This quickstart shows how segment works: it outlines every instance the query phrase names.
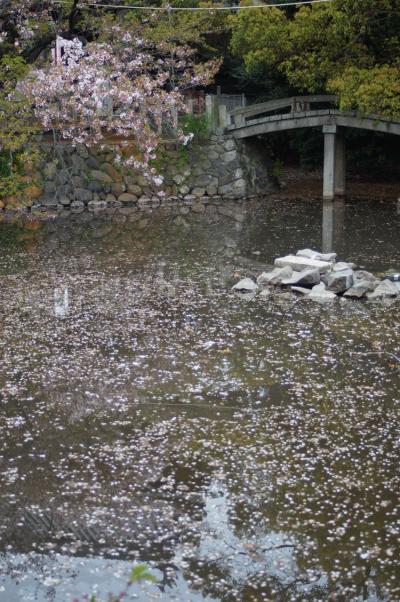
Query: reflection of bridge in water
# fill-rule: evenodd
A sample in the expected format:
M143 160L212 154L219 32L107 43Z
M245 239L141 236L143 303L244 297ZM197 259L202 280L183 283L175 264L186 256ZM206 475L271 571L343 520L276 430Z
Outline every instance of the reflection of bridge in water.
M344 233L345 203L343 198L335 200L335 204L329 201L324 201L322 213L322 253L335 252L340 249L343 241Z
M345 174L346 170L345 149L345 128L353 128L396 135L400 135L400 120L392 119L377 115L360 115L355 112L342 112L336 108L336 96L316 95L280 99L232 109L225 104L223 98L219 101L218 96L207 97L209 115L213 116L213 126L221 134L230 135L238 139L243 139L276 132L296 129L321 127L324 135L323 197L330 200L334 198L345 194Z

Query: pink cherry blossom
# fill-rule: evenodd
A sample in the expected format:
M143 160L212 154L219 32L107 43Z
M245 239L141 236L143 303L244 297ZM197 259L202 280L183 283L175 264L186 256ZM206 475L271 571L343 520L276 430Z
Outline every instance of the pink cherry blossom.
M193 50L163 42L158 44L144 40L114 25L108 42L94 42L84 45L79 39L67 40L59 38L57 43L62 45L63 53L60 61L32 70L20 89L32 100L35 115L45 130L59 131L64 139L91 146L103 143L105 138L111 135L118 138L122 147L134 146L135 150L131 155L122 159L124 164L141 170L150 177L160 182L160 178L149 169L149 163L156 155L156 151L163 139L163 132L174 133L175 139L186 145L191 139L175 128L176 116L186 110L183 93L185 89L208 84L219 67L219 61L211 61L205 64L195 64Z

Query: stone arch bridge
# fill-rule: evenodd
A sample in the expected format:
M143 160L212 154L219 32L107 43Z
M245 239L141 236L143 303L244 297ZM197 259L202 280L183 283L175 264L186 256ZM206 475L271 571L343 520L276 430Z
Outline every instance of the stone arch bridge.
M214 131L240 139L286 130L314 127L322 128L324 139L323 198L330 199L345 195L345 175L346 169L344 128L353 128L395 135L400 135L400 120L392 119L377 115L361 115L355 112L342 112L337 108L337 100L335 96L321 95L313 96L300 96L269 101L248 106L244 106L243 96L240 102L241 106L232 108L229 104L224 102L224 96L207 97L207 110L212 119Z

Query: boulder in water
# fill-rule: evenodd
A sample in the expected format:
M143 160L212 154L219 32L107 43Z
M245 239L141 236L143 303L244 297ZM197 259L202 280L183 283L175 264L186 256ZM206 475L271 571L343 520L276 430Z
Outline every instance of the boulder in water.
M289 279L293 273L292 269L288 266L280 268L275 268L269 272L263 272L257 279L257 284L262 287L270 285L275 285L282 284L285 279Z
M244 278L234 285L231 290L237 293L255 293L259 288L258 286L252 279L248 278Z
M286 285L291 284L295 285L300 284L300 285L304 284L305 285L307 284L312 285L319 284L321 279L319 270L315 268L307 268L299 272L294 272L290 278L284 279L282 280L282 284Z
M353 286L348 289L344 294L345 297L360 298L364 297L367 293L373 291L375 288L375 283L369 280L359 280L354 283Z
M332 301L337 298L334 292L327 290L325 283L321 282L320 284L314 286L311 291L307 298L315 301L320 302Z
M331 272L325 275L324 280L327 286L327 290L336 293L342 293L349 289L353 285L354 281L353 270L349 269L345 269L337 272Z
M324 261L331 262L335 262L337 254L332 252L333 253L321 253L317 251L309 249L303 249L298 251L297 251L296 255L302 257Z
M398 288L395 283L389 280L385 279L379 283L375 290L367 294L367 298L370 300L374 300L386 298L397 297L400 292Z
M333 267L333 271L336 272L342 271L344 270L353 269L357 267L356 264L349 262L345 262L341 261L343 262L337 262Z

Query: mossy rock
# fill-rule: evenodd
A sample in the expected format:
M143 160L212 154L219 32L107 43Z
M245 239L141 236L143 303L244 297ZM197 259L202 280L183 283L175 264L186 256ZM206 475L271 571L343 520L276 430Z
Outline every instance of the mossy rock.
M122 181L122 175L112 164L108 163L103 163L100 168L101 172L105 172L114 182L118 182Z
M24 194L27 198L31 200L35 200L39 198L43 195L44 190L40 186L34 185L30 185L32 186L28 186L24 191Z

